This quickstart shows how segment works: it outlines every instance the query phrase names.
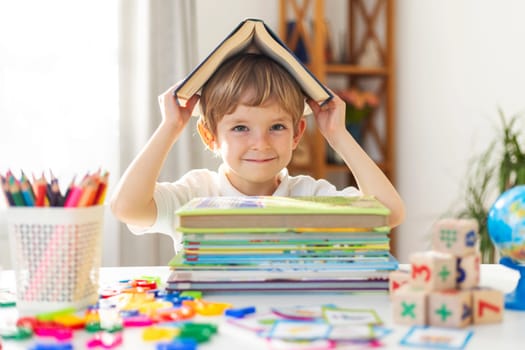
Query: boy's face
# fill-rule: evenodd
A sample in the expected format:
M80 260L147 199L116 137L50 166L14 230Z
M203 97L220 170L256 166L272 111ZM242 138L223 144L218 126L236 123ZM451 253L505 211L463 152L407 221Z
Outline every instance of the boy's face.
M226 174L233 186L246 195L272 195L278 185L278 173L289 164L292 156L292 151L296 148L307 124L303 117L298 126L298 131L294 136L294 126L292 116L283 111L277 103L271 101L261 106L253 107L240 104L232 114L225 115L217 126L217 136L212 145L220 154L226 166Z

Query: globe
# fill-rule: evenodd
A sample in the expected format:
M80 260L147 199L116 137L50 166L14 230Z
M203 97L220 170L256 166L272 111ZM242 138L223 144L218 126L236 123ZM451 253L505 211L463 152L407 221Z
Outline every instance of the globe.
M507 257L511 259L516 263L525 264L525 185L521 185L512 188L506 191L499 196L490 209L488 214L487 225L489 236L502 257Z

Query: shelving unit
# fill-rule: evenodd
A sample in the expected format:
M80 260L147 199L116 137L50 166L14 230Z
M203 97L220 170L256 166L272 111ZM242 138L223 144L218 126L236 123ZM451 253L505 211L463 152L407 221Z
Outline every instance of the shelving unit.
M291 49L295 50L301 39L308 57L307 66L319 80L332 88L330 79L344 80L345 88L366 86L366 90L375 93L379 99L379 104L366 119L362 130L363 146L395 186L395 117L394 113L395 89L394 45L394 10L395 0L347 0L343 3L346 8L346 41L346 58L340 62L328 62L326 49L329 35L327 19L334 18L334 13L325 13L325 0L280 0L279 9L279 35ZM330 163L327 156L327 150L329 146L321 134L314 128L309 128L297 152L288 168L291 174L309 174L316 178L327 178L341 173L346 180L346 185L355 183L347 165ZM362 56L368 50L367 46L374 46L380 63L372 66L360 64ZM391 249L395 256L395 235L391 235ZM290 20L295 22L292 32L288 32Z
M391 181L395 183L394 100L395 88L393 40L394 0L347 0L347 46L348 54L346 62L327 62L326 54L328 31L326 18L330 18L330 14L325 13L325 0L280 0L279 21L279 34L293 51L301 38L309 58L308 67L317 78L330 87L328 80L331 75L346 78L346 87L360 86L363 82L373 79L379 81L373 92L379 97L380 103L367 118L363 129L364 149L372 148L376 154L372 156ZM327 144L321 134L314 128L309 130L302 145L308 154L309 161L300 165L293 159L289 169L291 173L308 173L317 178L325 178L332 172L350 172L344 164L332 164L327 161ZM381 58L381 66L362 66L357 63L365 51L368 42L372 42ZM289 20L295 22L294 31L287 33ZM385 23L379 23L380 19Z

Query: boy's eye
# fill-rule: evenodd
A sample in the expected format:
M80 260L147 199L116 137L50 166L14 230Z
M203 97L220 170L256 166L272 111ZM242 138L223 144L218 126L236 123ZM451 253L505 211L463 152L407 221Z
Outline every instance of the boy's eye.
M275 124L271 126L271 130L285 130L286 128L286 126L282 124Z
M246 131L249 129L246 126L242 125L237 125L232 128L232 131L240 132L242 131Z

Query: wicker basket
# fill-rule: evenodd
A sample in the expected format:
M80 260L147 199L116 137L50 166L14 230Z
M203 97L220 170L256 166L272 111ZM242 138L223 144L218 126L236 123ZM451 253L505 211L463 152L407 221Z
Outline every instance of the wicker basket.
M42 312L69 307L81 308L96 302L98 298L98 286L101 257L101 243L104 219L104 205L82 208L56 208L12 207L8 209L7 216L8 230L17 287L17 305L20 311Z

